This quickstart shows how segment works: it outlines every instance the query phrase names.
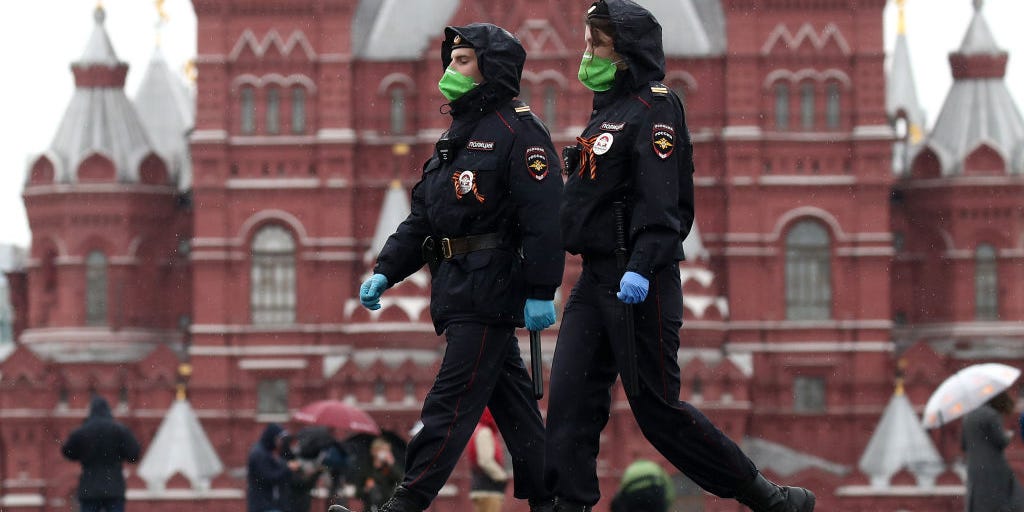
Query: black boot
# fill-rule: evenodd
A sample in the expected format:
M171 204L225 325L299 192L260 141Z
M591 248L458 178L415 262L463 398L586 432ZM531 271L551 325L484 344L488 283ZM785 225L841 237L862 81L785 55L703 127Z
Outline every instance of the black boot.
M413 498L404 487L399 486L394 493L378 510L378 512L421 512L422 510L415 502ZM328 508L328 512L353 512L349 509L340 505L332 505Z
M542 500L537 501L529 500L530 512L555 512L556 508L555 501L553 498Z
M780 486L768 480L759 473L755 479L741 488L737 494L736 500L745 505L755 512L813 512L815 505L815 495L805 488Z

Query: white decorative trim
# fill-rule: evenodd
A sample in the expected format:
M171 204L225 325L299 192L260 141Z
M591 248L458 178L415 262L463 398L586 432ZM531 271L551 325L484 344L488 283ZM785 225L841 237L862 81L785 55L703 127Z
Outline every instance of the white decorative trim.
M274 29L269 30L262 41L258 40L254 33L251 29L245 29L226 58L232 61L237 60L245 47L249 47L258 58L262 58L273 44L283 56L288 56L296 46L300 46L308 59L312 61L316 60L316 54L308 40L302 31L294 30L289 36L287 41L283 40L278 32Z
M748 342L728 343L724 346L730 353L741 352L772 353L853 353L874 352L891 353L896 346L892 342L872 341L851 342L845 341L820 341L818 342L770 342L764 343Z
M780 40L785 43L787 49L791 51L798 49L805 40L809 41L815 49L821 51L830 40L835 40L843 55L851 55L851 48L836 25L832 23L827 23L820 33L816 32L810 23L805 23L801 25L795 34L791 33L784 23L779 23L768 36L760 51L762 55L770 54Z
M297 84L302 86L309 92L315 93L317 89L316 85L313 79L304 74L298 73L285 76L278 73L270 73L265 75L259 76L249 73L245 73L234 78L229 84L231 90L235 90L244 85L250 85L257 88L262 88L272 84L278 85L283 89L288 89Z
M254 226L268 220L278 220L288 225L296 235L302 245L306 245L307 234L303 225L299 219L291 213L283 210L275 209L268 209L259 211L244 221L236 237L240 240L248 240L249 236Z
M189 356L218 357L232 356L237 357L268 356L320 356L337 355L346 356L352 353L353 349L351 345L278 345L256 346L206 346L192 344L189 349ZM208 334L213 332L210 325L203 326L193 326L192 332Z
M231 189L307 189L318 188L320 184L319 178L233 178L226 181L226 188Z
M671 82L682 81L685 85L686 89L683 93L690 93L698 90L698 83L694 76L689 72L681 70L675 70L666 73L666 75L661 82L667 84Z
M789 187L794 186L838 186L853 185L857 183L857 176L843 175L767 175L758 177L758 184L766 186L775 186L780 185Z
M183 502L183 507L192 508L191 503L187 507L184 502L193 502L197 500L237 500L245 498L245 491L241 489L209 489L205 490L187 489L165 489L157 491L146 489L126 489L126 498L129 502L134 501L179 501Z
M763 132L759 125L731 125L723 128L722 131L722 136L724 139L735 140L746 140L759 138Z
M852 81L848 75L842 70L834 68L829 68L822 71L811 68L803 68L796 71L791 71L787 69L777 69L772 71L767 74L762 84L763 89L769 90L777 81L784 80L792 84L797 84L806 80L810 79L818 83L824 83L828 81L833 80L840 82L847 90L852 88Z
M553 82L563 89L569 87L569 82L562 73L552 69L549 69L536 73L524 70L522 77L522 82L527 84L531 87L539 86L547 82Z
M416 84L414 80L405 73L395 72L384 77L381 81L377 90L377 94L382 96L386 94L391 87L397 84L403 88L407 93L415 93L416 89Z
M11 493L0 496L0 506L13 508L16 507L42 507L45 503L44 497L42 494L34 493Z
M121 195L132 194L148 194L169 195L175 193L176 189L171 185L148 185L136 183L77 183L69 184L64 183L48 185L33 185L26 187L23 193L24 196L38 196L50 194L85 193L108 193Z
M201 143L224 142L228 140L229 135L227 130L217 129L200 129L192 132L189 137L191 142L196 143Z
M356 131L350 128L323 128L318 131L315 136L317 143L351 143L357 140Z
M845 247L837 248L836 252L838 256L865 257L891 257L895 255L895 250L890 246L885 246L881 247Z
M356 252L350 251L315 251L313 252L307 252L302 255L302 259L309 261L358 261L360 258Z
M308 145L313 144L319 141L316 136L310 135L234 135L228 137L228 143L237 146L272 146L295 145Z
M238 367L243 370L301 370L308 367L308 362L304 359L243 359L238 362Z
M862 330L870 329L883 330L890 330L893 326L893 321L886 319L864 319L862 320L827 320L805 321L790 321L786 320L774 321L764 321L748 320L734 321L729 323L730 330L736 331L747 330L791 330L795 331L808 330L833 330L840 329L849 330L853 329Z
M854 138L858 140L887 140L885 141L895 140L896 136L894 128L888 125L859 125L854 127L852 133Z
M836 496L847 497L948 497L964 496L967 488L963 485L935 485L930 487L903 485L880 487L869 485L848 485L837 487Z

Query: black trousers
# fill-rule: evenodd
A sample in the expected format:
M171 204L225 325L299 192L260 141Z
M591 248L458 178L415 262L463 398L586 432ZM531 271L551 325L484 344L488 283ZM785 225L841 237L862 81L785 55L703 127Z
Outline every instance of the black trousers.
M544 427L536 401L533 397L531 380L520 354L513 327L464 322L450 323L446 330L447 346L438 375L424 402L421 417L424 426L410 442L407 453L406 473L402 484L425 510L449 477L475 429L485 407L489 407L511 456L514 474L514 494L516 498L538 500L549 498L552 494L545 489L543 479Z
M566 305L556 346L550 380L550 398L548 410L545 478L549 487L559 499L578 504L594 505L600 497L596 466L600 434L609 419L611 400L610 389L619 373L619 365L624 357L623 303L615 296L622 273L611 259L585 259L582 273ZM724 498L734 497L737 489L756 477L756 467L743 452L696 408L679 400L680 374L677 357L682 316L682 296L679 269L674 265L659 272L650 283L649 294L643 303L634 305L634 316L639 392L628 402L644 436L672 464L705 490Z

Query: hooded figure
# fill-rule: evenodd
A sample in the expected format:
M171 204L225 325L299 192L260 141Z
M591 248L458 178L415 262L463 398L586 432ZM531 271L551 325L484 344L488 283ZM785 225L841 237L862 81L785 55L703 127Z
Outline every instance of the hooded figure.
M421 417L423 427L408 444L403 482L380 510L384 512L418 512L427 508L450 476L486 405L508 445L515 473L514 496L529 501L532 511L550 510L553 505L543 480L543 424L513 330L520 325L537 332L555 323L553 298L565 267L556 218L562 186L559 161L546 129L525 104L515 101L526 53L512 33L491 24L477 23L462 27L446 27L441 48L442 78L438 84L452 118L448 130L443 134L412 192L411 212L382 247L373 274L360 288L360 302L371 310L379 309L383 291L428 264L432 275L430 312L437 333L446 335L447 345L437 378L424 401Z
M73 431L63 444L62 453L68 459L80 462L82 468L78 488L78 497L84 510L107 510L112 511L123 510L126 487L122 469L122 463L137 463L140 453L140 445L130 430L122 424L114 420L108 403L101 396L94 396L91 401L88 415L81 426Z
M281 455L281 448L285 431L279 424L271 423L266 426L259 439L250 450L247 468L247 498L248 512L265 512L286 510L290 501L288 485L292 476L292 472Z
M582 255L582 271L565 307L552 364L546 435L546 479L557 496L559 512L588 512L601 498L596 461L602 430L611 408L611 387L621 374L631 409L645 438L673 465L710 494L735 499L757 512L809 512L814 509L815 495L802 488L781 487L765 479L742 450L693 405L679 401L680 372L677 359L683 315L683 297L679 265L684 256L682 246L694 220L693 151L680 98L659 81L665 76L661 26L649 11L629 0L598 0L588 11L585 34L586 47L577 77L594 93L591 116L576 145L563 150L567 177L560 214L561 235L567 252Z

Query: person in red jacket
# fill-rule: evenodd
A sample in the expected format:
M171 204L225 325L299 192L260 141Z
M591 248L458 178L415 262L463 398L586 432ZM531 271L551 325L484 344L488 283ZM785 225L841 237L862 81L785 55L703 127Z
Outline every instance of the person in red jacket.
M475 512L500 512L508 481L508 475L504 467L504 453L503 444L500 440L496 423L488 408L485 408L480 420L472 436L468 449L468 455L471 462L471 477L470 496Z

